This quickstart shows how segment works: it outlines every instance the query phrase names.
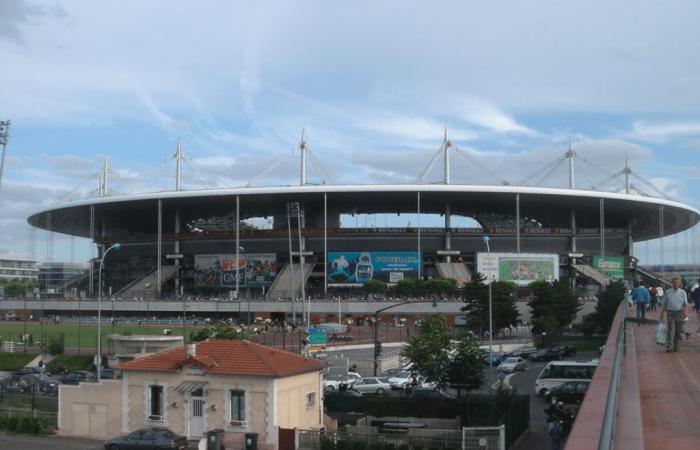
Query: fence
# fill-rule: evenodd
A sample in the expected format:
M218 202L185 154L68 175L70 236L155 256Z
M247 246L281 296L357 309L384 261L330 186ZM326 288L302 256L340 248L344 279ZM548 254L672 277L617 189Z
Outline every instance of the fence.
M406 431L396 430L389 434L361 431L334 431L296 430L295 443L297 450L333 450L354 449L361 450L365 449L400 450L414 450L432 449L455 450L462 449L462 432L457 430L424 430L422 435L411 434Z
M464 427L462 431L462 450L505 450L510 447L506 445L506 427L502 425L498 427L472 427L470 428Z
M57 412L52 412L28 409L24 408L7 408L0 406L0 417L6 417L7 419L23 417L44 418L47 422L48 426L52 429L57 429L58 425L57 418Z

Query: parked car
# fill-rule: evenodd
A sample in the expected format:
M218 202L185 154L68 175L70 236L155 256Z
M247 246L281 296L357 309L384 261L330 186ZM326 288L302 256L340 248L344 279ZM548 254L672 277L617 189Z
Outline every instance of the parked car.
M352 380L353 382L357 382L362 379L362 377L359 373L350 371L347 374L348 379Z
M101 379L113 380L120 379L121 379L121 371L116 369L109 368L105 368L101 370L101 375L100 373Z
M324 392L324 397L328 398L329 397L359 397L363 396L363 393L353 388L348 388L344 390L336 391L328 390Z
M420 387L420 383L416 375L408 371L403 371L395 374L395 375L388 379L391 389L405 389L409 387Z
M104 444L105 449L110 450L133 450L149 448L150 449L170 449L185 450L188 446L188 442L185 436L179 435L164 427L149 427L139 429L126 435L108 440Z
M531 355L529 359L532 361L549 361L558 360L562 359L563 355L561 351L554 348L547 348L549 349L544 349L537 352Z
M558 402L569 403L577 403L582 401L588 389L590 382L588 381L577 381L573 382L569 382L565 383L560 386L553 388L545 393L544 397L548 402L555 398Z
M353 385L353 389L354 389L363 393L372 393L383 394L387 391L391 389L390 383L387 378L371 377L362 378Z
M532 346L524 346L517 349L511 353L511 356L516 357L528 358L531 355L537 352L538 350L536 347Z
M68 374L61 379L61 383L68 385L77 385L81 382L86 382L95 381L95 376L91 372L85 371L75 371Z
M492 366L498 366L501 362L503 357L499 354L495 353L493 353L490 365L489 363L489 359L491 355L487 352L482 355L482 361L486 364Z
M413 398L438 399L436 400L448 398L445 394L439 390L432 388L426 388L420 387L422 388L417 388L412 390L410 396Z
M502 361L498 368L502 372L508 373L512 373L520 370L524 370L526 365L526 360L521 357L509 357Z
M324 377L323 386L324 384L324 390L335 391L340 390L341 384L345 386L350 387L354 384L355 380L348 377L344 375L329 375Z
M385 370L382 373L382 377L386 378L390 378L400 372L404 372L406 370L405 369L398 367L400 368L393 368Z
M572 345L560 345L555 347L555 349L561 351L564 357L565 356L575 356L576 354L576 347Z

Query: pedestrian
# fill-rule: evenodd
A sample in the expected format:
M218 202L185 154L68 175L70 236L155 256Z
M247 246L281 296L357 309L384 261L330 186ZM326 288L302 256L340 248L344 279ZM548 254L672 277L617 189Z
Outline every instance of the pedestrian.
M657 291L656 287L652 286L649 290L651 299L650 308L651 311L655 311L657 310L658 300Z
M650 294L648 290L640 283L636 283L635 282L636 286L632 292L632 299L636 305L636 316L637 320L645 320L645 315L647 306L650 302ZM639 321L637 325L642 325Z
M656 292L658 304L660 305L664 295L664 290L661 285L660 285L656 287Z
M697 318L700 323L700 278L698 278L697 282L691 287L690 292L690 297L693 302ZM695 331L700 333L700 327Z
M549 429L550 439L551 437L552 450L561 450L562 436L562 430L559 421L554 421L551 425Z
M666 313L667 321L667 352L679 352L679 348L684 319L687 315L687 306L688 304L686 291L681 288L681 281L679 277L674 277L672 281L672 288L665 291L661 304L660 320L663 320L663 314Z

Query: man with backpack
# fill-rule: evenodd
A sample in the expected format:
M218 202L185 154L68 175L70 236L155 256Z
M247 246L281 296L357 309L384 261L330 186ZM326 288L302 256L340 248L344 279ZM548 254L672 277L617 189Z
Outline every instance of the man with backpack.
M650 310L652 311L656 311L658 303L658 301L657 288L652 285L649 291L651 299L650 306Z

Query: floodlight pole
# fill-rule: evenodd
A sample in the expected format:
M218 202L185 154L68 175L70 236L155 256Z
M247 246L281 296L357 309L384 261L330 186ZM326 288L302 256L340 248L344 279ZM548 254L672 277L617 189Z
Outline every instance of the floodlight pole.
M100 264L98 274L98 307L97 330L97 341L96 366L96 374L97 382L101 381L101 307L102 285L101 280L104 261L108 253L112 250L117 250L121 247L120 243L116 243L111 246L103 253Z
M493 319L492 296L492 284L493 280L489 279L488 287L489 299L489 389L491 389L493 382L493 375L492 371L493 365ZM486 235L483 239L487 249L487 253L490 255L491 254L489 242L490 241L490 237Z
M11 123L9 119L4 121L0 121L0 145L2 145L2 154L0 157L0 188L1 188L3 176L4 166L8 140L9 138L9 130Z

